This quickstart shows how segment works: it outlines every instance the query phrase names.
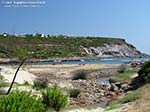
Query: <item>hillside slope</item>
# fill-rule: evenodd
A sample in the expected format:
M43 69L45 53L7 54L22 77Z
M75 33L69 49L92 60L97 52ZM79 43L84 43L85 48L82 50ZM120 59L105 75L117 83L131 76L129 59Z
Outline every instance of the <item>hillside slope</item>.
M106 58L125 57L141 57L146 56L140 52L133 46L127 43L124 39L116 38L112 38L92 37L72 37L60 35L54 36L45 37L33 36L29 35L25 37L23 37L9 36L5 37L1 35L0 38L0 57L7 58L5 57L10 57L10 58L27 56L33 58L52 58L57 57L61 58L68 57L89 57L96 58L94 57L102 58Z

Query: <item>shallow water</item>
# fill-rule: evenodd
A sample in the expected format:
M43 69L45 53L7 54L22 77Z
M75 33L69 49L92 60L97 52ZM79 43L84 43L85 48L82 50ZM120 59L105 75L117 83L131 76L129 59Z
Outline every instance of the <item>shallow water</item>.
M146 61L150 60L150 58L118 58L114 59L85 59L84 61L76 60L75 61L71 60L64 61L60 62L50 61L39 62L35 62L32 64L37 64L38 65L43 64L41 65L56 64L116 64L127 63L132 61L136 61L141 62L142 61Z
M109 84L110 82L109 83L110 78L106 77L107 78L100 78L95 80L99 83L105 84Z

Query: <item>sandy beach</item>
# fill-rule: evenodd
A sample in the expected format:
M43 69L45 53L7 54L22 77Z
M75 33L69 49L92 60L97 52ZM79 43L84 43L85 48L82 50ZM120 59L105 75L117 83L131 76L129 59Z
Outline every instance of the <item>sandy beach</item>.
M29 72L22 69L21 68L18 72L17 76L15 80L15 82L22 84L26 82L24 81L26 81L31 84L33 84L33 82L37 77L33 74ZM11 67L0 67L1 69L0 73L4 78L4 79L6 82L11 83L13 79L14 75L16 71L16 67L15 69Z
M120 64L87 64L83 65L75 64L61 64L59 65L29 65L25 67L27 71L28 70L30 72L43 72L48 71L54 73L67 73L67 74L73 71L80 70L90 70L88 69L93 70L107 68L114 68L112 67L116 68L120 66Z
M47 77L53 78L52 79L53 82L53 79L57 80L59 80L60 85L63 87L68 85L68 82L66 80L69 76L70 78L70 73L74 71L83 70L97 70L107 68L116 68L120 66L120 64L88 64L84 65L72 64L63 64L59 65L26 65L22 67L19 71L17 76L15 82L23 84L21 83L24 83L26 81L32 84L33 82L37 77L37 75L37 74L41 73L38 76L43 76L45 74L53 74L53 75ZM4 77L7 82L11 82L15 73L17 66L1 66L0 64L0 68L2 69L1 73Z

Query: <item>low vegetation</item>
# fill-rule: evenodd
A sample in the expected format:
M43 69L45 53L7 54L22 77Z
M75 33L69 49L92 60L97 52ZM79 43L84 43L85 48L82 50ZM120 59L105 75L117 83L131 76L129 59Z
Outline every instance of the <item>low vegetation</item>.
M80 70L73 72L72 75L73 73L72 80L77 80L82 79L80 80L85 80L89 77L88 76L89 71L85 70Z
M37 79L35 80L34 80L33 84L33 88L38 89L44 89L48 87L48 80L46 79Z
M119 99L119 102L122 104L134 101L140 98L139 96L139 92L134 92L126 94L123 98Z
M21 91L23 92L17 91L11 93L7 96L2 96L0 99L0 111L3 112L44 112L45 108L44 109L44 104L43 104L41 99L38 99L30 94L29 92Z
M110 77L113 81L118 82L124 82L131 83L132 81L131 75L132 76L137 73L137 70L127 70L122 73L120 73L116 75L114 75Z
M121 107L121 105L122 104L118 103L118 101L112 101L105 109L106 111L116 109Z
M72 89L70 90L69 91L69 96L73 98L77 98L81 91L78 89Z
M1 95L5 94L4 87L8 87L9 85L9 83L5 82L4 78L1 74L0 77L0 95Z
M7 95L4 95L0 97L0 112L53 112L57 111L57 112L66 107L68 103L68 99L67 96L65 96L60 88L56 86L53 87L44 89L43 89L41 93L41 97L37 97L32 95L31 92L23 91L14 90L14 91Z
M126 70L126 68L124 64L120 65L120 66L118 70L119 73L124 73Z
M140 98L141 94L141 91L137 90L138 91L133 91L129 93L128 93L121 98L117 99L117 100L110 103L106 108L106 110L111 110L116 109L121 107L122 105L123 104L135 101Z
M5 92L3 88L4 87L0 87L0 95L3 95Z
M24 81L23 85L28 86L31 84L27 81Z
M51 88L48 88L42 92L43 103L44 103L47 109L54 109L56 111L60 111L60 109L64 108L64 106L65 108L68 102L68 100L67 96L66 96L62 93L61 89L56 86L55 86Z

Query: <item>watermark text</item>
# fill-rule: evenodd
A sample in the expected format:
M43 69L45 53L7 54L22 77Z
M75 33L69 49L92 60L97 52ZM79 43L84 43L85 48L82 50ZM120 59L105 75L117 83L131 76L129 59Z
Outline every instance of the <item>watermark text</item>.
M13 1L9 0L11 1L0 1L0 6L5 7L40 7L41 6L46 5L46 1L42 0L44 1Z

